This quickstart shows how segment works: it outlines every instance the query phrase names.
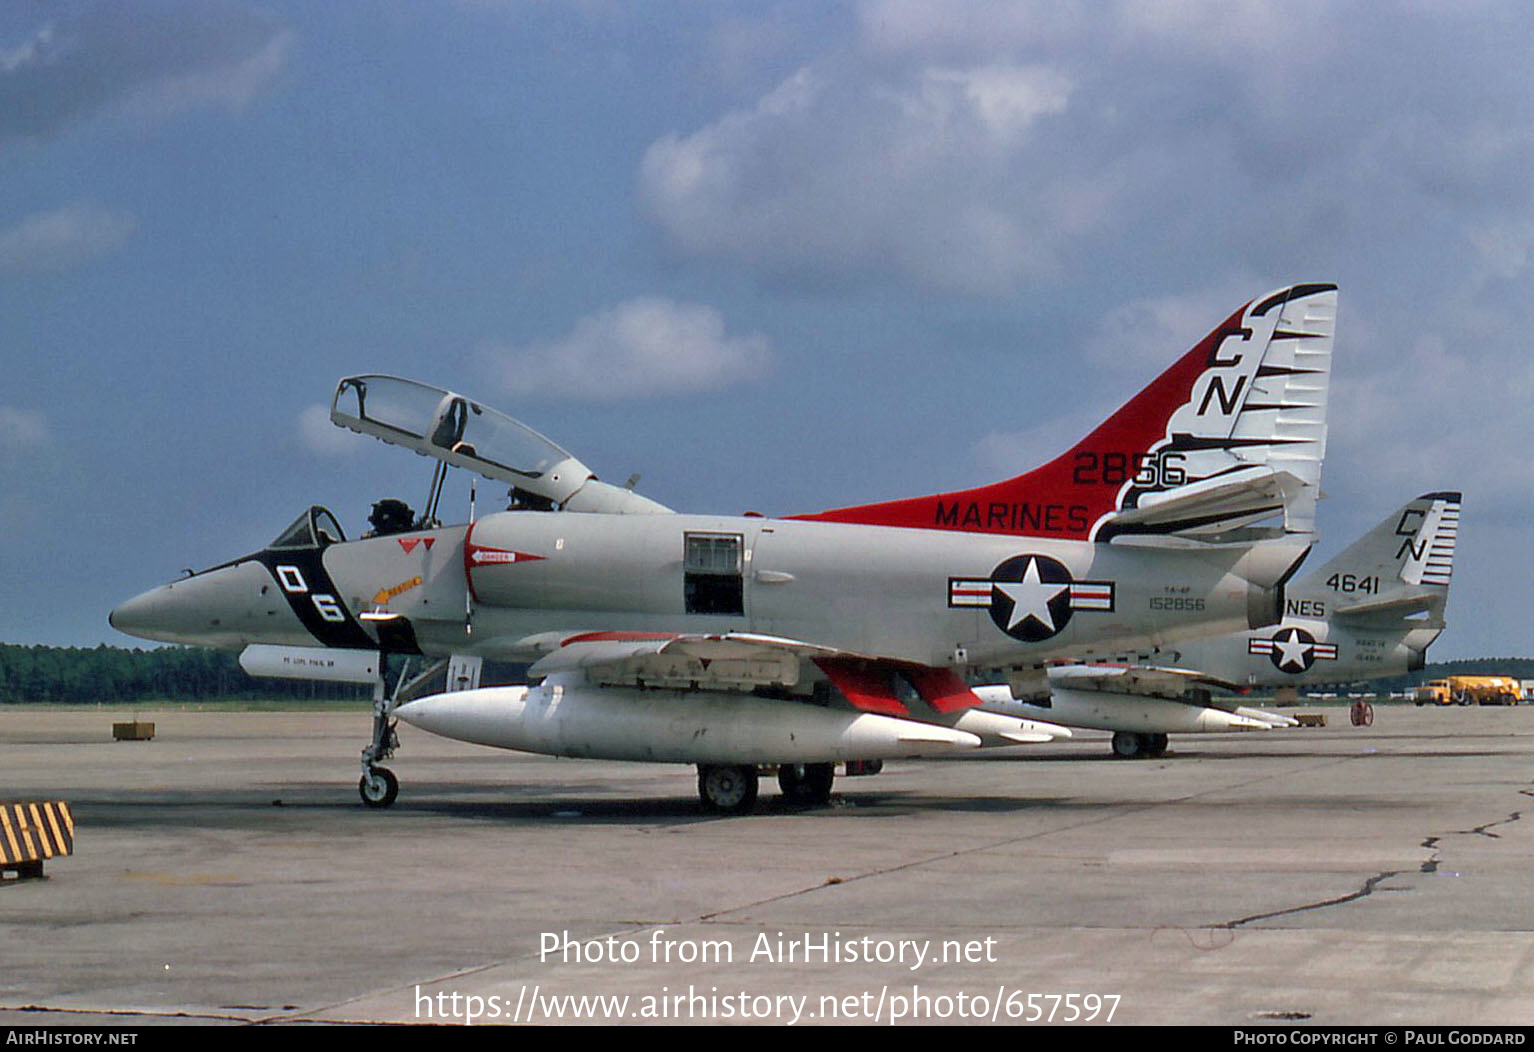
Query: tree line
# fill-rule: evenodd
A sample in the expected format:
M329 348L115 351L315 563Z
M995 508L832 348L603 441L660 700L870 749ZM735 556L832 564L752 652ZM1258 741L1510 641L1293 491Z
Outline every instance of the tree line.
M93 648L83 648L0 644L0 704L43 703L84 704L165 700L198 701L230 699L367 699L372 691L366 686L250 677L240 668L236 654L203 648L170 646L151 649L126 649L103 644Z

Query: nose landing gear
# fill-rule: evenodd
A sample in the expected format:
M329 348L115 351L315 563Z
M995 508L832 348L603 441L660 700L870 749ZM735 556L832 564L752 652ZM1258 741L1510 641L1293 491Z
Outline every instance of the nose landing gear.
M385 808L391 806L397 797L399 786L396 776L388 769L378 765L379 761L386 759L392 755L398 746L395 721L389 718L395 704L387 695L384 677L385 659L381 653L378 670L378 678L374 689L373 730L371 744L362 750L361 762L362 774L359 784L359 793L364 804L372 808Z

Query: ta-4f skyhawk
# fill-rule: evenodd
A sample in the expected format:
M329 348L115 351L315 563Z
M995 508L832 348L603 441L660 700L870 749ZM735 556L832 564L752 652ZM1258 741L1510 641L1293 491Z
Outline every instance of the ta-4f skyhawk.
M1423 494L1399 508L1324 566L1287 586L1283 619L1274 625L1220 637L1175 644L1157 657L1172 667L1123 663L1065 665L1050 669L1046 692L1019 700L1006 686L975 687L989 712L1113 732L1113 752L1125 758L1159 756L1166 751L1168 734L1267 729L1296 722L1272 711L1243 706L1237 697L1211 695L1211 689L1228 691L1386 677L1423 668L1427 648L1443 630L1462 496L1455 491Z
M825 800L835 764L977 747L983 739L964 724L980 701L966 681L985 676L1026 697L1054 660L1105 657L1277 622L1283 611L1283 586L1310 547L1323 451L1336 300L1332 284L1287 287L1246 304L1071 450L1028 474L974 490L781 518L675 514L636 493L601 482L573 456L516 421L455 393L388 376L346 377L332 399L332 421L439 461L424 514L382 501L369 536L346 542L333 515L312 507L265 550L147 592L113 611L114 626L145 638L232 648L269 644L425 655L445 660L450 691L395 705L380 692L359 790L369 805L392 803L398 783L378 762L394 750L393 717L462 740L542 753L697 764L704 805L723 812L749 808L757 792L757 764L784 764L783 788L799 799ZM440 526L435 513L443 472L455 465L510 485L510 508L460 526ZM531 687L477 687L483 658L530 661Z

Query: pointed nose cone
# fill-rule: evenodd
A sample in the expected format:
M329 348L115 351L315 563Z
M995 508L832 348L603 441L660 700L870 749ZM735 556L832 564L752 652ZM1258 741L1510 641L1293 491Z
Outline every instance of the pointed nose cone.
M109 613L109 622L112 627L123 633L147 639L158 639L156 632L162 630L165 620L162 609L168 586L162 586L139 595L123 603Z
M312 642L263 565L253 559L201 573L150 590L119 605L109 616L109 622L117 631L155 641L228 648L252 642Z

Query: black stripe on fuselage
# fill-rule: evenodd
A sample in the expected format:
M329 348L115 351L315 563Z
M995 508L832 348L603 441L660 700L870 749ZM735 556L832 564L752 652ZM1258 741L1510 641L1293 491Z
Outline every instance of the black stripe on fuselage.
M322 560L323 549L265 550L254 557L266 567L296 616L312 636L325 647L372 649L378 645L353 617L325 569Z

